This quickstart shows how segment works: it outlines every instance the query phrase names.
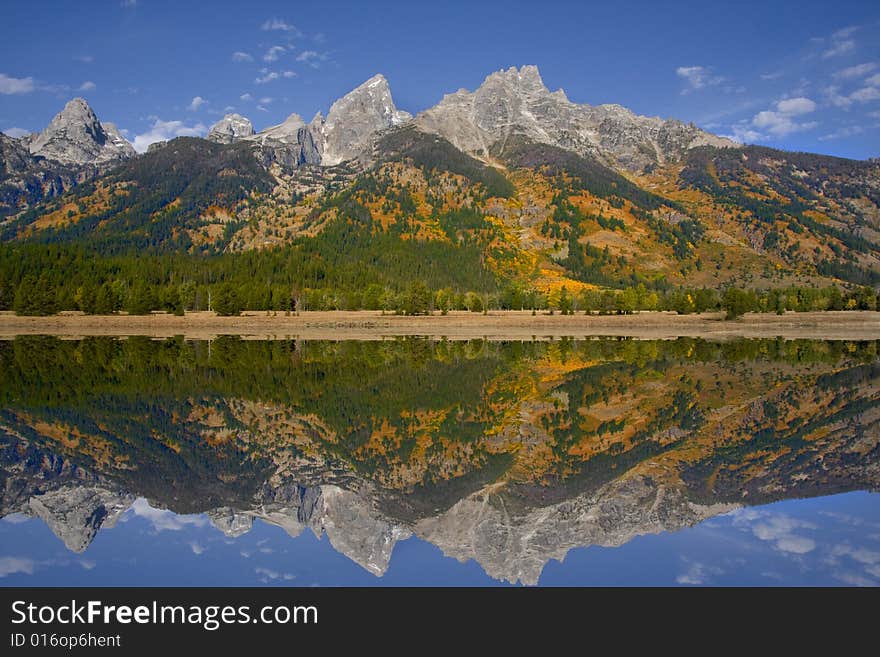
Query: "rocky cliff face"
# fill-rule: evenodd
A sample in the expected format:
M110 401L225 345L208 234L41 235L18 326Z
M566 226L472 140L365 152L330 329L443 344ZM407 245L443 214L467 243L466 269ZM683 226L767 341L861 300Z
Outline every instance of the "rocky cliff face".
M321 163L325 165L334 165L353 158L364 151L378 132L403 123L411 119L411 115L396 108L391 95L390 86L383 75L375 75L332 105L326 119L318 125L317 118L312 123L312 130L321 135L322 153Z
M444 97L439 104L415 117L415 124L424 131L441 135L463 151L486 157L514 136L521 136L536 142L550 144L585 155L597 157L609 164L635 170L682 156L689 149L700 145L737 146L731 142L679 121L639 116L618 105L589 106L570 102L562 90L550 92L544 84L536 66L524 66L520 69L512 68L491 74L474 93L463 89Z
M250 120L236 113L226 115L219 121L212 126L206 137L209 140L217 143L228 144L234 143L244 138L249 137L255 134L254 128Z
M13 214L44 198L57 196L78 182L83 174L76 168L30 154L25 139L14 139L0 133L0 217Z
M86 101L81 98L75 98L66 104L64 108L29 146L30 153L70 165L81 165L90 164L103 165L110 164L135 156L134 148L121 135L113 124L102 124Z
M306 164L321 164L321 156L313 134L300 116L294 113L289 116L283 123L268 128L246 139L257 146L258 158L267 166L274 162L287 167L297 167Z

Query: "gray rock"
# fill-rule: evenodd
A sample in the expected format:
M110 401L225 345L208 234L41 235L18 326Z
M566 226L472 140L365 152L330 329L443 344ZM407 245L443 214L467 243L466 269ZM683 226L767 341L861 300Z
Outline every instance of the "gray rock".
M132 145L124 139L113 124L101 124L92 109L83 98L75 98L66 104L64 108L29 146L30 153L70 165L84 165L88 164L109 165L134 156L135 151Z
M397 109L393 101L389 85L385 77L380 74L374 76L340 99L333 103L326 119L319 126L317 116L309 126L314 138L320 135L322 157L320 162L324 165L334 165L353 158L362 153L371 143L376 134L383 130L405 123L413 117L408 113Z
M55 535L73 552L80 553L86 549L102 526L112 526L123 512L128 509L134 500L133 496L118 493L99 487L85 487L69 486L31 498L28 511L41 518Z
M320 164L320 155L315 145L313 136L300 116L294 113L289 116L283 123L268 128L244 139L256 146L258 158L267 166L273 163L277 163L288 168L293 168L308 164Z
M91 175L91 171L33 155L28 150L27 137L17 140L0 133L0 217L14 214L45 198L58 196L74 185Z
M562 90L550 92L544 84L536 66L524 66L520 69L512 68L491 74L474 93L463 89L444 97L438 105L418 115L414 121L420 129L442 136L465 152L484 157L503 146L512 136L522 136L536 142L550 144L587 156L597 157L610 165L635 170L681 157L688 149L702 145L737 147L735 143L679 121L640 116L619 105L590 106L572 103Z
M208 133L206 138L217 143L228 144L234 143L255 134L254 128L250 120L236 113L227 114L219 121L213 125Z

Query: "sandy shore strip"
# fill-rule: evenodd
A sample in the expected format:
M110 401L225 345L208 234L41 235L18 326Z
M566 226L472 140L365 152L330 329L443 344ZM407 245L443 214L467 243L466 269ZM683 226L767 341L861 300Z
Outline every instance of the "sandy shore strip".
M289 316L282 313L248 312L236 317L221 317L209 312L189 313L182 317L161 313L144 316L89 316L73 312L47 317L21 317L9 312L0 312L0 338L42 334L70 338L86 336L144 336L161 338L181 335L190 339L209 339L222 335L236 335L256 339L378 339L413 335L463 339L524 340L566 337L625 336L648 339L660 339L684 336L723 339L741 337L797 339L868 340L880 339L880 312L852 311L773 314L749 314L737 320L725 320L723 314L679 315L667 312L643 312L630 315L586 316L582 314L567 316L525 311L493 311L486 314L451 312L447 315L413 316L384 315L379 311L334 311L330 312L305 312Z

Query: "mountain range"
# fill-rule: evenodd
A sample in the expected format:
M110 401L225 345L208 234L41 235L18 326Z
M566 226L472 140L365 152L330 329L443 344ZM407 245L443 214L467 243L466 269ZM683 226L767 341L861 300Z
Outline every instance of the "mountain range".
M383 248L419 263L430 250L440 272L430 282L436 287L455 284L456 260L471 262L496 289L506 282L541 289L646 285L755 286L877 284L880 280L880 161L859 161L738 144L679 120L640 116L618 105L593 106L571 102L563 90L549 91L534 65L492 72L477 90L449 93L437 105L414 116L396 108L387 79L374 76L307 122L295 113L280 124L257 132L249 119L230 113L211 127L205 138L177 138L138 155L112 124L101 122L83 99L72 99L43 132L15 139L0 134L0 240L12 244L27 242L83 245L102 255L131 250L199 256L288 248L301 251L336 248L343 223L358 247L351 255L352 266ZM391 279L371 281L394 286L421 275L416 266Z

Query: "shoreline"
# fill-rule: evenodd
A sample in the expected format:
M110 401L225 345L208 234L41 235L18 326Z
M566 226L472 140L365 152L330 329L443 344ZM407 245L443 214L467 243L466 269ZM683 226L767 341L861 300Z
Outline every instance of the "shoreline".
M189 313L181 317L163 313L141 316L118 315L90 316L73 311L47 317L22 317L10 312L0 312L0 339L9 339L19 335L49 335L67 338L91 336L144 336L158 338L181 336L191 339L209 339L224 335L234 335L254 339L333 339L373 340L405 336L423 336L452 339L530 340L567 337L580 338L604 336L661 339L680 337L701 337L720 340L740 337L839 340L880 340L880 311L834 311L776 314L751 313L735 320L725 320L722 312L680 316L670 312L641 312L630 315L549 315L541 312L533 316L530 311L492 311L485 315L456 310L446 315L412 316L384 315L379 311L312 311L290 316L269 316L259 311L247 312L235 317L221 317L207 311Z

